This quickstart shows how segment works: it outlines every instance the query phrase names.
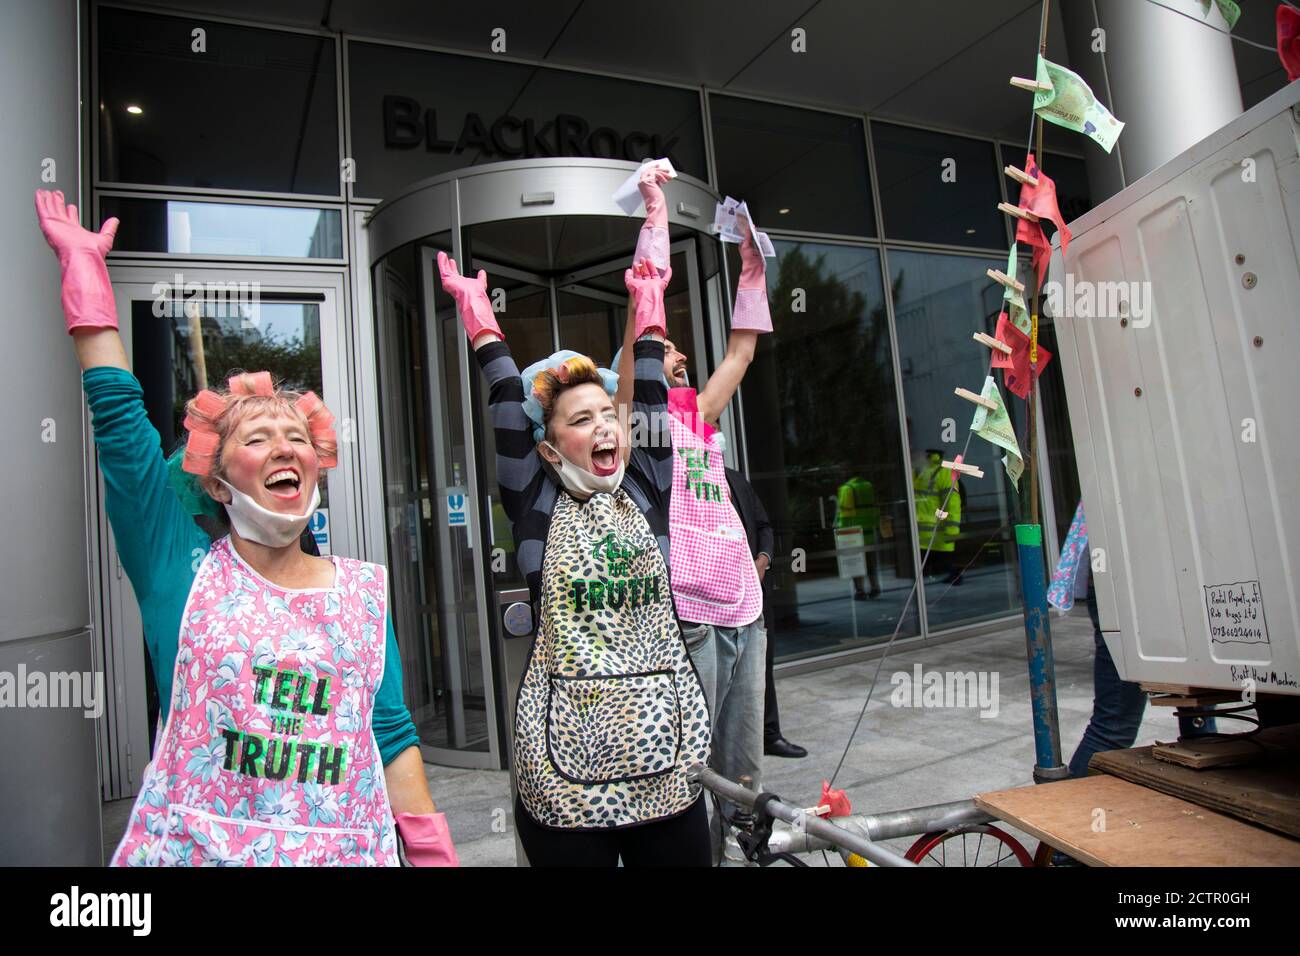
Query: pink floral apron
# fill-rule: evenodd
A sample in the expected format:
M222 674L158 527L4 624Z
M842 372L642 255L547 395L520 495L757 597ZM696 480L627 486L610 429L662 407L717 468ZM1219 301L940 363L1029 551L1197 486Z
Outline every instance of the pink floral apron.
M696 393L691 389L669 389L669 423L673 446L673 482L669 508L671 581L678 614L682 621L740 628L755 621L762 613L762 590L747 542L746 532L730 498L722 454L715 437L716 430L698 417Z
M398 865L394 827L379 750L371 726L374 699L383 677L386 635L386 588L384 567L337 556L334 587L288 591L268 582L245 564L225 536L214 543L199 568L183 614L169 716L158 740L125 834L112 859L112 865Z

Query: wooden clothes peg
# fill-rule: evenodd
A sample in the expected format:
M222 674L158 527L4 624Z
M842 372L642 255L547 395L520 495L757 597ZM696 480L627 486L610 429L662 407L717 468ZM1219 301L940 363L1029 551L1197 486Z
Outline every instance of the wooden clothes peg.
M1012 165L1007 165L1004 169L1004 174L1023 184L1025 184L1035 187L1039 186L1039 180L1021 169Z
M1049 91L1054 88L1050 85L1045 85L1038 83L1036 79L1012 76L1009 80L1010 85L1019 89L1036 93L1040 91Z
M977 478L984 478L984 472L979 467L958 461L952 461L942 460L941 466L955 472Z
M982 332L977 332L972 335L974 340L987 347L1001 352L1005 354L1012 354L1013 350L1011 346L994 337Z
M954 390L956 395L966 400L990 410L996 411L998 406L995 402L990 399L985 398L981 395L960 387Z
M1023 294L1025 290L1025 285L1014 278L996 269L988 268L985 273L990 278L1006 287L1014 289L1018 293Z
M1025 207L1018 207L1006 202L999 202L998 209L1004 213L1034 223L1039 222L1039 217Z

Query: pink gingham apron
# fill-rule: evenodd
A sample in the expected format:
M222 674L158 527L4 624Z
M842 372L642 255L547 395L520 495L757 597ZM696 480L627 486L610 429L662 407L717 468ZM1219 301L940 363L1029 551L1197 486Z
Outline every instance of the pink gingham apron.
M762 592L743 526L730 497L722 457L712 427L698 418L696 393L691 389L674 388L669 391L669 423L673 446L673 482L669 508L671 581L678 614L682 621L740 628L755 621L762 613Z

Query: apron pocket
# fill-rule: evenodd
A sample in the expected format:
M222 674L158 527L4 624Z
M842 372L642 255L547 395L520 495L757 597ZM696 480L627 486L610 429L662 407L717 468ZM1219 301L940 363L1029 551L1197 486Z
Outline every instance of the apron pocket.
M670 772L676 765L681 743L681 715L674 673L668 670L637 674L589 677L551 676L547 715L546 738L548 755L557 772L568 781L583 785L598 785L651 777Z
M161 843L159 865L247 866L317 866L322 865L355 866L375 865L371 835L367 830L271 824L254 820L222 817L199 809L171 803L168 808L167 834Z
M674 594L695 601L728 608L740 605L744 598L743 562L751 562L747 541L724 533L706 531L684 525L677 525L671 529L671 581Z

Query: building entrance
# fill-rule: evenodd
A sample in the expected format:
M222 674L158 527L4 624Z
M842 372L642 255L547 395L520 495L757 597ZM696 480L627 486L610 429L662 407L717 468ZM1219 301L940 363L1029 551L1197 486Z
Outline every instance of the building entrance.
M381 495L368 494L382 520L392 591L392 612L403 659L406 696L427 761L455 766L506 767L514 691L532 630L515 616L506 628L501 610L514 604L525 584L515 561L511 528L498 501L495 450L486 397L452 301L437 281L436 254L446 250L468 275L484 268L500 326L520 368L561 348L574 349L608 366L622 338L628 302L623 276L631 260L642 218L624 215L609 197L637 166L621 161L579 159L520 162L474 167L418 184L374 210L367 229L374 309L376 399L382 464ZM716 197L706 185L684 176L667 184L673 276L665 297L669 336L702 375L722 346L724 283L717 240L708 233Z

